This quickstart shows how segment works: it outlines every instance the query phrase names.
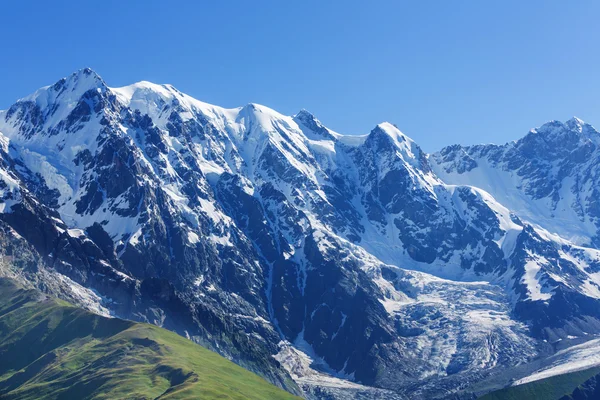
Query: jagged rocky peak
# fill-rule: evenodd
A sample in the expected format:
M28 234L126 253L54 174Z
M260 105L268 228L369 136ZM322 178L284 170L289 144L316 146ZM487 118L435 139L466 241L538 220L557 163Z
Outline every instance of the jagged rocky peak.
M554 120L546 122L539 127L532 130L532 132L535 132L543 134L550 134L558 132L562 130L570 130L577 131L583 133L586 128L595 131L595 129L588 123L575 116L565 121Z
M522 170L522 174L527 175L532 173L545 174L552 171L541 169L541 163L556 162L561 163L560 167L567 167L576 164L583 164L588 162L600 145L600 133L591 125L576 117L563 122L555 120L546 123L537 128L530 130L528 134L517 140L502 145L492 144L482 144L469 146L453 145L445 147L439 151L430 155L430 160L445 172L462 174L470 171L479 166L484 159L494 167L505 163L505 169L512 170Z
M586 122L579 118L575 116L565 122L565 125L570 126L568 127L572 129L576 129L582 132L583 126L587 125Z
M305 109L301 109L294 117L300 121L308 123L318 122L320 125L320 121L318 121L314 115L309 111Z
M429 172L430 168L427 159L426 153L422 151L419 145L406 135L400 131L396 125L388 122L384 122L377 125L368 136L365 142L365 145L374 147L375 151L380 151L384 154L391 152L408 164L425 172Z
M416 143L411 139L400 131L397 126L388 122L384 122L379 124L370 132L369 136L373 140L383 140L393 144L395 147L405 149L412 152L413 149L420 149Z
M0 131L18 140L31 139L36 135L53 136L64 130L71 132L78 130L90 119L93 113L98 113L108 106L115 106L113 97L111 100L109 89L101 77L89 68L84 68L58 81L53 85L41 88L32 94L19 100L6 111L0 113Z
M512 146L523 157L527 158L525 161L529 163L538 161L551 162L558 162L562 163L567 160L576 163L582 163L587 162L595 149L597 149L600 142L600 134L590 125L577 118L573 118L565 122L555 121L548 122L537 128L530 131L527 135L515 142L507 144L503 147L505 150ZM512 156L508 154L502 158L507 159Z
M58 102L71 102L78 101L84 93L90 90L97 90L104 93L108 88L105 82L96 72L89 68L85 68L75 72L68 76L59 80L53 85L42 88L31 95L18 101L35 101L41 107L50 106Z
M576 117L574 117L564 122L554 120L546 123L541 126L541 127L534 129L526 136L522 140L533 138L544 141L548 143L559 145L570 145L574 144L581 145L590 141L596 144L600 143L600 134L593 126Z
M62 79L53 86L55 86L62 82L66 83L65 87L78 88L90 88L97 87L103 89L107 87L106 84L99 74L98 74L93 70L87 67L77 71L73 73L67 77Z
M306 127L311 132L318 136L314 139L319 139L336 140L335 135L328 129L311 113L305 109L302 109L293 117L295 122L302 128L302 126Z

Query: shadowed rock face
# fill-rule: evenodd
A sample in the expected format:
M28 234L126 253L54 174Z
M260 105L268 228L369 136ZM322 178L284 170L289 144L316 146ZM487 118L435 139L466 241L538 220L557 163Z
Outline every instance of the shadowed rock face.
M430 157L393 125L383 122L364 137L346 137L331 131L305 110L290 118L257 104L228 110L197 101L170 86L143 82L123 88L109 88L93 71L83 70L16 103L0 116L1 139L0 170L2 252L11 260L4 269L86 307L160 325L196 340L284 387L297 391L286 370L310 393L325 393L294 372L306 359L301 355L282 366L275 358L287 345L313 359L302 373L327 373L339 378L423 396L464 387L497 367L522 363L536 355L536 340L565 337L576 333L599 331L596 290L600 253L592 247L582 247L541 231L527 212L513 211L483 190L448 179L477 171L482 162L517 171L526 197L553 200L564 192L555 184L548 184L548 173L556 181L575 169L591 183L595 174L584 175L581 159L594 159L596 151L592 128L576 121L543 128L552 140L572 143L549 155L539 152L540 133L510 145L466 148L454 145ZM594 186L587 185L581 215L594 219ZM548 162L560 165L549 173Z

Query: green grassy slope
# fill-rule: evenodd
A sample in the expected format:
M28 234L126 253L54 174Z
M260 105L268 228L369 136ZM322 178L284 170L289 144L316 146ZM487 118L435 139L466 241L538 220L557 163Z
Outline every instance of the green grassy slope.
M176 334L152 325L101 317L35 291L23 289L7 279L0 279L0 398L7 399L230 399L292 399L296 397L268 383L263 379L216 354Z
M573 390L594 375L600 373L600 368L592 368L586 370L555 376L521 385L506 388L490 393L479 398L481 400L536 400L540 399L549 400L557 400L564 396L573 392Z

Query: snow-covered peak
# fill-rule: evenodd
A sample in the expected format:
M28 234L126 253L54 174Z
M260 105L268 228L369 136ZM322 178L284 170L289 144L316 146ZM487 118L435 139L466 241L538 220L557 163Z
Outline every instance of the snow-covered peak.
M572 129L576 129L581 130L582 128L586 123L578 117L575 116L573 117L564 123L568 126L568 127Z
M98 74L93 70L89 68L83 68L58 81L55 85L56 86L60 83L64 83L64 87L68 88L84 90L98 87L102 89L106 89L106 84L99 74Z
M69 139L72 143L80 139L58 134L64 130L72 134L81 128L96 114L110 105L106 97L108 88L102 78L92 70L88 68L84 68L73 73L67 77L61 79L53 85L41 88L32 94L19 100L7 110L0 113L0 130L13 141L21 142L25 141L36 142L41 141L46 142L52 137L50 141L54 145L58 144L63 139ZM86 143L94 139L87 138Z
M393 146L397 156L401 157L403 161L414 167L423 168L427 162L425 154L417 144L411 139L400 131L395 125L388 122L384 122L377 125L371 132L368 137L367 141L370 141L383 150L387 147L384 143L387 143Z
M338 139L343 136L330 130L323 125L313 114L306 110L303 109L293 117L295 122L300 126L300 128L304 131L305 135L311 139L318 140L334 140ZM308 128L303 130L303 127Z
M397 146L401 146L405 143L415 143L400 131L394 124L388 122L384 122L377 125L374 131L382 131L391 138L392 138Z
M166 105L170 103L180 95L169 85L162 85L156 84L146 81L142 81L128 86L117 88L110 88L111 92L115 93L119 101L123 104L133 109L138 110L143 114L146 114L152 117L158 117L165 108Z
M569 129L580 132L582 135L598 144L600 141L600 132L591 125L582 120L577 117L574 117L564 123Z
M300 119L298 120L305 121L316 120L314 114L303 108L293 117Z
M144 94L151 96L159 96L164 99L169 99L174 98L176 94L171 85L163 84L157 84L147 81L141 81L130 85L118 88L111 88L112 91L116 93L120 100L128 104L135 99L142 98Z
M67 103L77 102L85 92L95 89L99 91L104 92L107 88L106 84L98 74L89 68L84 68L73 73L67 77L61 79L53 85L41 88L32 94L18 101L20 102L31 101L36 103L40 108L44 108L58 102L69 102Z
M317 133L322 132L325 127L323 125L312 113L305 109L301 109L297 114L293 116L294 120L298 123L303 125Z
M574 117L564 122L555 120L548 122L537 128L532 130L528 135L524 137L521 141L525 141L533 139L541 139L548 143L554 143L558 145L565 145L565 141L572 144L576 142L584 142L590 140L596 144L600 144L600 134L593 126L576 117Z
M170 84L157 84L146 81L141 81L131 85L115 88L110 88L111 92L115 94L120 103L149 116L159 126L165 123L172 111L176 111L184 121L194 118L198 114L202 115L220 129L227 130L229 125L235 119L241 108L228 109L200 101L178 90Z
M272 145L300 170L305 170L305 165L300 168L300 163L304 165L310 157L310 151L307 146L307 137L292 117L286 116L268 107L254 103L250 103L238 110L233 121L229 120L225 121L229 132L233 134L232 140L237 143L247 162L251 159L253 154L259 149L263 149L263 144L268 141Z
M263 132L269 132L275 130L275 121L281 121L289 118L268 107L254 103L248 103L240 109L236 117L236 122L241 123L243 122L248 128L253 129L258 125Z

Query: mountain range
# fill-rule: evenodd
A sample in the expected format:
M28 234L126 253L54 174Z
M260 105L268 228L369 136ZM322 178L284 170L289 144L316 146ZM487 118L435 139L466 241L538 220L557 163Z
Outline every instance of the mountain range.
M0 114L0 274L26 283L98 314L151 323L173 331L220 354L290 392L310 398L470 398L519 380L526 382L549 370L559 374L600 364L581 355L580 345L595 350L600 324L600 132L579 119L548 123L505 145L449 146L429 155L392 123L381 123L365 136L347 136L330 130L305 109L290 117L255 103L230 110L201 102L170 86L143 82L112 89L92 69L83 69L20 100Z

